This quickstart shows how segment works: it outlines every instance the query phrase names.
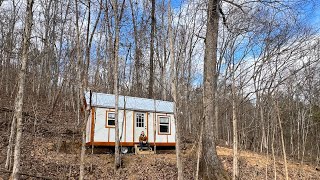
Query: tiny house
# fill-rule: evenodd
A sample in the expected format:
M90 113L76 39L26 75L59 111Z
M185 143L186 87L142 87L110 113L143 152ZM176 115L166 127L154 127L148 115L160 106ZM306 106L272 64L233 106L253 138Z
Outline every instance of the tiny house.
M148 139L148 143L152 146L175 146L175 131L174 106L173 102L126 96L119 96L118 112L119 130L120 146L122 147L121 151L125 153L132 147L139 142L139 136L143 130ZM87 146L115 146L115 95L111 94L97 93L86 92L85 95L86 104L91 109L90 112L89 118L86 125L86 142Z

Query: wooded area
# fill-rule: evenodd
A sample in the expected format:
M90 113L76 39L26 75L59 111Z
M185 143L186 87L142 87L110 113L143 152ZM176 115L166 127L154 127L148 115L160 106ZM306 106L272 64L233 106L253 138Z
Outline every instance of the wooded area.
M90 91L116 94L115 123L116 140L114 170L121 169L121 155L119 151L118 99L119 95L174 101L175 105L177 175L178 179L187 179L184 175L187 164L182 155L188 144L192 144L196 154L193 159L197 162L193 179L238 179L241 175L239 169L239 152L246 150L262 153L273 160L274 176L277 177L276 158L283 158L285 178L289 179L287 163L288 159L311 164L318 168L320 164L320 39L318 29L312 23L309 16L316 8L318 2L310 0L306 1L248 0L239 1L227 0L188 0L184 1L162 0L141 1L133 0L63 0L29 0L23 1L5 0L0 3L0 132L5 134L0 140L1 153L5 159L0 159L0 165L12 174L11 179L17 179L24 174L20 167L24 165L21 155L22 144L33 143L32 138L51 137L70 139L77 139L81 153L77 155L79 178L85 179L88 169L85 164L86 158L85 136L86 123L90 114L89 103L84 101L84 93ZM232 147L233 151L232 176L227 172L217 154L216 145ZM43 131L43 124L49 125L54 123L62 125L49 130Z

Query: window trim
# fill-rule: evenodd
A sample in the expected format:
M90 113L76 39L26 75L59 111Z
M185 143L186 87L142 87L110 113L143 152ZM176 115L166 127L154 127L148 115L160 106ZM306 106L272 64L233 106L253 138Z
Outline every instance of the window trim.
M108 125L108 120L109 122L108 115L110 113L115 113L115 110L108 110L107 109L106 114L105 127L108 128L115 128L115 125Z
M167 115L158 115L157 119L158 135L171 135L171 116ZM168 127L169 125L169 132L160 132L160 118L168 118L169 122Z
M135 125L134 123L135 128L139 128L146 127L147 127L146 121L148 121L146 119L147 113L141 112L136 112L135 115ZM143 115L143 126L139 126L139 127L137 125L138 121L137 123L137 114L139 113ZM142 121L141 121L138 123L142 124Z

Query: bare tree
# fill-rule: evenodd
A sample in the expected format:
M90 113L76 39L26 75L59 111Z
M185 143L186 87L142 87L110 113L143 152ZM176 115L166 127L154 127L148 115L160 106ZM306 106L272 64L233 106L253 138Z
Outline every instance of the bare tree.
M277 113L277 117L279 125L281 138L282 149L284 161L285 173L286 180L290 179L289 178L288 176L288 172L287 159L286 150L283 132L282 123L280 115L279 106L278 108L278 104L277 102L273 103L275 104L275 108Z
M25 90L26 72L28 59L31 34L31 31L33 19L33 7L34 1L32 0L28 0L27 3L26 15L25 20L24 35L22 47L23 47L22 51L21 66L18 77L18 90L17 95L15 101L15 108L13 122L11 123L15 124L14 121L16 121L16 135L14 153L14 157L13 168L11 178L15 180L21 179L19 175L20 171L20 155L22 132L22 121L23 103ZM8 153L11 154L11 152Z
M142 89L141 74L141 60L142 54L140 46L140 41L138 32L138 28L136 20L135 12L132 0L129 0L130 4L132 17L132 22L134 37L135 48L134 59L134 64L135 70L134 68L135 76L135 80L133 84L135 90L134 91L138 96L140 92L141 94Z
M151 10L151 26L150 43L150 62L149 67L150 65L149 78L149 90L148 88L149 94L149 98L153 98L153 92L154 94L153 90L154 82L154 42L155 30L156 22L155 13L155 9L156 3L155 5L155 0L151 0L152 5Z
M79 17L79 13L78 0L75 0L76 16L76 55L77 61L76 65L77 81L77 110L78 120L77 124L79 125L80 123L81 113L81 108L84 108L85 106L83 102L84 96L84 90L82 82L82 69L81 67L82 63L80 37ZM80 158L80 169L79 178L80 180L84 179L84 166L85 150L86 134L85 129L83 125L85 125L88 118L88 114L85 109L83 109L85 114L82 127L82 142Z
M171 1L169 0L168 5L168 24L170 51L170 62L171 60L170 67L170 78L172 90L171 91L174 102L174 113L176 129L176 155L177 161L178 175L178 179L180 180L184 179L183 176L183 164L181 158L181 142L180 138L181 124L179 117L177 114L178 110L177 87L177 79L176 72L177 70L175 66L175 56L174 45L172 27L171 3Z
M100 19L100 17L102 10L102 0L99 1L100 6L97 17L96 18L91 34L90 35L91 11L91 0L89 0L88 3L88 16L86 40L86 47L85 60L86 64L85 68L84 87L87 88L88 84L89 77L88 72L89 74L90 57L91 53L91 49L94 35Z
M236 97L235 72L235 63L233 62L231 66L232 80L232 115L233 133L233 180L234 180L238 179L239 175L238 162L238 127L237 121L236 102Z
M216 77L217 51L218 34L219 16L219 12L220 0L213 1L209 0L207 6L208 6L207 13L207 27L205 45L204 70L204 77L203 100L203 121L204 129L202 140L202 159L200 165L200 177L204 179L230 179L222 167L221 163L217 155L216 149L216 145L214 135L214 124L215 120L213 114L214 116L214 106L216 86L215 85L217 80Z
M121 163L119 148L120 141L119 132L119 124L118 113L119 93L118 87L119 75L118 69L119 63L118 61L119 57L119 49L120 29L120 23L122 18L124 6L125 4L125 0L123 0L122 4L120 7L117 0L113 0L112 2L114 19L115 21L114 29L115 33L114 46L114 50L113 54L114 60L114 85L115 103L115 169L119 168ZM119 6L120 8L120 13L119 10Z

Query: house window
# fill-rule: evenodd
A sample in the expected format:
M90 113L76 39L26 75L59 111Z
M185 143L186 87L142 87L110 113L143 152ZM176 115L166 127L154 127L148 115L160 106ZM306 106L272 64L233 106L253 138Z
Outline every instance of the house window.
M160 116L159 119L159 134L170 134L170 121L169 117L165 116Z
M136 113L136 127L144 127L144 113Z
M115 112L107 112L107 127L109 126L113 126L111 127L115 126Z

